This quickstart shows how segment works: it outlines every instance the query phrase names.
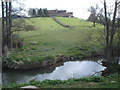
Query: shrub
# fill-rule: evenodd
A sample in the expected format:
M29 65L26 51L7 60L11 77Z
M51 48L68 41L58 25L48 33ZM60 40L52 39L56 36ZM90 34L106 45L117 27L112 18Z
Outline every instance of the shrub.
M120 75L117 73L113 74L110 75L106 77L109 77L107 78L119 77L120 77Z
M94 82L102 82L103 80L103 78L101 77L93 77L91 80Z
M25 28L26 31L35 30L36 28L32 25L26 25Z
M36 48L32 47L31 50L36 50Z

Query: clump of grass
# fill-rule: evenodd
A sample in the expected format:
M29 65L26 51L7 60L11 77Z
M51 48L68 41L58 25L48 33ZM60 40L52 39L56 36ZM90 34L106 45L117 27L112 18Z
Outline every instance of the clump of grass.
M76 81L89 82L102 82L103 81L103 77L95 76L94 77L90 77L77 79L72 78L68 80L70 82L73 81L71 82Z
M47 60L51 60L55 58L52 56L38 56L32 55L30 56L24 55L24 58L23 55L18 55L14 53L15 54L12 54L9 58L10 60L15 61L23 61L24 64L27 64L39 62Z
M66 83L66 81L58 80L46 80L42 82L45 84L54 85L60 84L62 84Z
M82 57L80 58L89 57L93 57L99 54L95 51L95 50L90 47L85 47L85 46L82 48L77 47L69 49L68 48L68 52L69 56L76 57Z

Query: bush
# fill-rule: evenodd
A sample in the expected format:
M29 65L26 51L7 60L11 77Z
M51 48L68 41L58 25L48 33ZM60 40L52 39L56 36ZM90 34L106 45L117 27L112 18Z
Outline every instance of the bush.
M36 28L32 25L26 25L25 28L26 31L35 30Z
M102 82L103 80L103 78L101 77L93 77L91 80L94 82Z
M107 78L119 77L120 77L120 75L117 73L113 74L110 75L106 77L109 77Z

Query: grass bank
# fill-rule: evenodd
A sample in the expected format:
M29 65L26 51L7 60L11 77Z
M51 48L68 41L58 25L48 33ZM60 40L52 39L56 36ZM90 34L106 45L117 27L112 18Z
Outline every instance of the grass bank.
M120 76L117 72L116 74L112 74L108 76L105 77L99 76L90 77L77 79L72 78L68 80L62 80L64 81L60 80L53 80L37 81L31 81L28 83L16 84L14 83L7 86L3 86L3 88L18 88L29 85L33 85L39 88L120 88L119 83L120 85Z
M73 18L68 18L58 17L56 18L67 25L73 26L75 28L66 28L60 25L51 18L42 17L40 18L35 18L25 19L26 24L31 25L32 25L36 28L34 30L30 30L26 31L25 30L21 31L17 31L13 33L17 35L23 40L24 44L24 46L20 48L16 49L14 49L12 53L9 57L10 58L6 58L3 60L9 61L13 63L18 64L28 64L36 62L39 62L47 60L53 60L59 55L63 55L67 57L77 57L81 58L88 57L95 57L101 53L102 53L101 48L103 48L97 38L101 38L102 36L99 34L103 33L103 26L99 24L96 24L96 27L93 27L92 22L89 22L81 19ZM14 21L13 22L14 24Z

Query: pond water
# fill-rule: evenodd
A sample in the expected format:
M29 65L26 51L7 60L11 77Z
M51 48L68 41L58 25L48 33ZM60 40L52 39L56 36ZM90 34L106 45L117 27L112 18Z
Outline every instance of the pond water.
M80 78L92 76L94 75L95 76L101 76L102 72L100 72L104 70L107 68L102 66L100 61L96 62L92 61L66 61L68 62L63 62L65 63L61 66L54 68L56 69L51 72L45 71L47 72L40 72L42 71L38 69L36 72L36 70L18 71L13 71L7 70L3 70L3 84L16 83L22 83L29 82L29 81L34 79L40 81L48 79L53 80L66 80L72 78Z

